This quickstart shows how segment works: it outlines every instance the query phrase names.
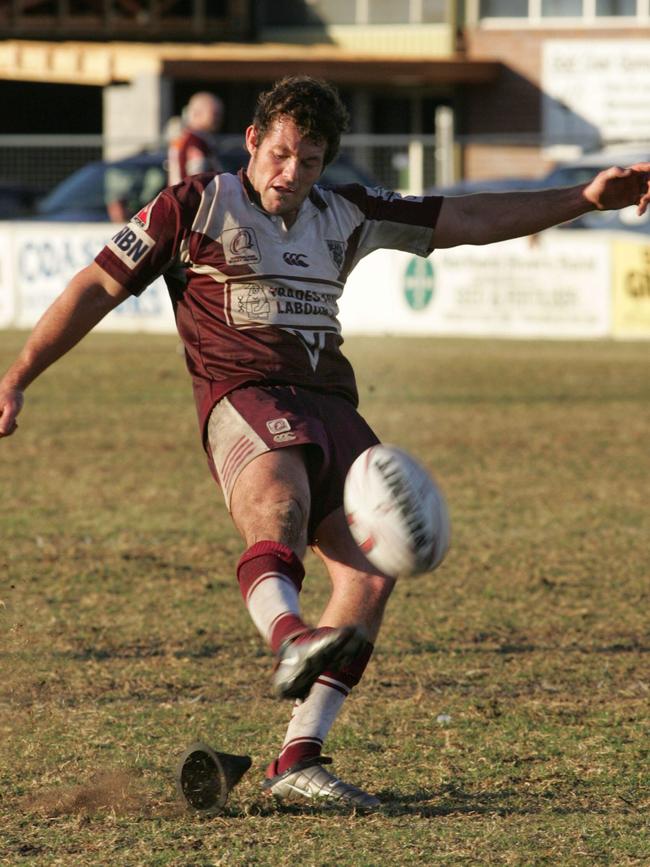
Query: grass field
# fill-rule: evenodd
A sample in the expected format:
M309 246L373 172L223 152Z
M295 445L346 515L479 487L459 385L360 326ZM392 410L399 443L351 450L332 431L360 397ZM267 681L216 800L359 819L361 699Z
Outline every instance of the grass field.
M378 794L386 804L381 813L366 817L329 810L279 808L260 793L259 780L282 739L290 707L271 698L270 661L240 601L232 570L240 549L199 446L189 382L175 338L93 335L31 387L17 436L0 443L0 864L7 865L440 865L650 865L650 509L650 388L648 344L353 339L345 344L359 376L362 409L382 438L408 448L438 476L448 496L454 528L453 549L438 573L399 584L389 607L384 632L365 679L347 703L326 745L339 775ZM201 737L222 751L251 753L254 766L231 795L223 816L208 818L183 813L174 796L173 765L184 746ZM303 605L313 619L326 594L326 578L310 558ZM0 333L0 367L7 367L25 335Z

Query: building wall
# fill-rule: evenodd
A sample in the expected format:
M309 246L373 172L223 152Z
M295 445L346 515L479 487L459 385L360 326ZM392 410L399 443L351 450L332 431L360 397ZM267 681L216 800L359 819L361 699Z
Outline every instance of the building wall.
M275 28L263 28L260 36L264 41L298 44L317 44L325 42L336 45L346 50L368 55L373 55L447 57L454 53L455 29L452 23L447 24L419 25L398 24L384 25L330 25L325 28L316 29L305 27Z
M620 41L650 38L650 29L644 27L622 28L529 28L497 29L476 27L467 29L464 40L467 56L476 59L497 59L505 65L497 86L473 88L463 96L460 121L462 132L469 139L464 151L464 172L467 177L476 179L518 175L536 176L547 170L554 162L552 152L544 148L542 124L542 65L544 44L550 40L613 40Z

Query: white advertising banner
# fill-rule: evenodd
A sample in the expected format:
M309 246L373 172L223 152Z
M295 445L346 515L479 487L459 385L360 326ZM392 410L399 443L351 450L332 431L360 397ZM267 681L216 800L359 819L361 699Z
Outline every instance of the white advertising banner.
M351 274L340 303L340 318L344 333L485 336L525 338L600 338L612 334L612 236L605 233L573 230L551 230L534 237L479 247L466 246L436 251L427 259L395 251L378 251L365 258ZM109 224L18 224L0 230L0 327L31 328L73 275L91 261L116 228ZM97 327L102 330L164 333L176 331L172 309L164 283L160 278L138 298L130 298L115 310Z
M21 328L31 328L45 310L60 293L74 274L89 263L119 227L110 224L17 223L13 231L12 258L17 301L14 313L14 326ZM143 331L162 332L175 330L172 309L163 280L159 279L138 298L130 298L111 313L97 326L97 330L116 331Z
M13 269L14 265L12 253L12 230L5 224L0 224L0 328L6 328L13 325L15 313L15 285Z
M532 239L526 238L480 247L466 246L437 251L427 260L397 252L382 251L371 255L357 267L348 281L340 307L344 333L382 333L554 338L559 337L591 338L608 336L611 327L610 274L610 243L604 236L570 230L545 232Z
M650 40L646 39L591 39L551 40L544 43L542 64L543 124L545 139L550 143L573 141L577 143L618 142L629 140L637 141L650 138L650 113L648 109L648 95L650 91Z

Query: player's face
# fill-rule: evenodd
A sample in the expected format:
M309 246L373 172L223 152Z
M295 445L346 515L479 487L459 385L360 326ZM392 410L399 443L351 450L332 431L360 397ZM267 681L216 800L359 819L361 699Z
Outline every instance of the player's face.
M259 143L256 127L250 126L246 132L246 145L251 157L247 171L249 179L261 199L262 205L269 214L282 216L289 226L293 223L301 205L320 176L324 168L325 143L302 137L292 120L287 117L278 119Z

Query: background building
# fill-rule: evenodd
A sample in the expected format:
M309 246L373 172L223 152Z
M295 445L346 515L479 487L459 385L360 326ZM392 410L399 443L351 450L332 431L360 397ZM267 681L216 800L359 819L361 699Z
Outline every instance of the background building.
M225 132L239 135L250 117L258 91L283 74L302 71L336 81L351 110L353 125L348 143L357 158L385 184L414 191L459 177L482 178L541 174L558 158L611 141L650 137L646 98L650 83L650 0L300 0L4 0L0 5L0 99L4 108L0 125L0 178L25 174L46 185L99 152L111 158L158 146L167 120L180 112L192 91L207 88L220 94L226 104ZM58 144L45 136L76 136L77 149L70 144L49 176L42 149Z

